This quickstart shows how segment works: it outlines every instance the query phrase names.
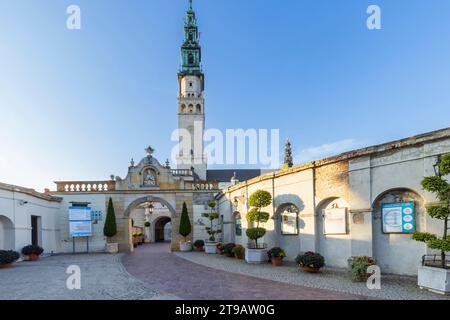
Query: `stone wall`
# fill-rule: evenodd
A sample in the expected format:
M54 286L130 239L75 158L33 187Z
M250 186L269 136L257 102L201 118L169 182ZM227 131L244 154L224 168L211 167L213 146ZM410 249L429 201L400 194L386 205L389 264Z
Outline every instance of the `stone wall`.
M347 261L351 256L364 255L373 256L379 261L382 272L413 275L417 273L417 268L421 256L432 252L423 245L412 240L410 234L383 234L381 229L380 208L382 203L405 201L415 202L416 226L417 230L441 234L442 221L432 219L425 214L426 206L437 202L433 195L422 190L421 181L424 176L434 175L433 167L439 155L450 153L450 128L439 131L350 152L334 157L294 167L288 170L264 175L228 188L219 197L219 209L225 220L233 222L235 213L239 212L242 216L243 236L237 237L234 233L234 224L225 227L224 239L246 245L248 241L245 232L248 225L244 218L249 209L247 199L255 191L260 189L269 191L274 199L273 206L263 209L271 214L271 218L265 225L267 233L263 240L269 247L277 245L283 247L287 253L287 260L293 260L297 253L309 250L318 251L324 255L329 266L346 267ZM324 234L323 211L334 207L345 208L347 212L347 234L329 235ZM300 232L298 236L281 236L278 208L290 203L294 204L299 210L299 228Z

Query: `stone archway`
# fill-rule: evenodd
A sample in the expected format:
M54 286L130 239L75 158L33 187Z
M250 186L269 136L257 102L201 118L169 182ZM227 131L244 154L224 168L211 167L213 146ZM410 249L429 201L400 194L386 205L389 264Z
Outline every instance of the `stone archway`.
M124 218L128 220L128 227L129 228L125 227L126 235L126 239L127 243L123 247L130 247L130 251L133 251L132 238L132 229L131 220L133 211L137 209L141 206L147 203L159 203L167 209L168 213L164 214L159 217L157 216L151 217L149 222L151 223L150 231L150 236L151 242L154 242L156 234L155 231L155 223L160 217L164 217L172 221L175 216L176 218L176 212L172 205L166 200L162 198L153 196L146 196L137 199L130 203L124 212Z
M172 240L170 236L169 239L167 233L166 235L166 230L165 228L167 224L171 222L171 218L166 216L161 216L163 217L160 217L155 220L153 228L154 228L154 242L160 242Z
M6 216L0 215L0 250L14 250L15 248L15 238L14 225L12 221L8 218Z

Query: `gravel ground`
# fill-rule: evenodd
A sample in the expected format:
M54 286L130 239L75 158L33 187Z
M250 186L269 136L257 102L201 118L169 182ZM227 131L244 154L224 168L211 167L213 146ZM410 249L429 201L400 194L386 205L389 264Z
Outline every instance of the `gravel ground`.
M144 283L130 275L121 264L121 255L96 254L82 255L58 255L42 258L36 262L17 262L14 268L0 269L0 300L48 300L52 299L65 300L109 300L113 299L130 300L163 299L169 299L169 296L162 295L158 292L150 289ZM81 290L68 290L66 284L67 279L70 275L65 273L69 265L79 265L81 272Z
M275 267L268 263L259 265L248 264L244 261L226 257L219 255L209 255L199 252L188 252L186 253L176 253L176 255L189 261L202 265L224 271L241 274L254 277L309 287L372 297L395 300L435 300L437 299L450 300L450 296L446 296L435 294L425 290L420 290L417 285L417 279L414 277L387 275L382 276L380 290L369 290L364 283L354 283L350 279L347 271L341 269L323 268L319 274L312 274L298 271L294 262L286 262L284 266L280 267Z

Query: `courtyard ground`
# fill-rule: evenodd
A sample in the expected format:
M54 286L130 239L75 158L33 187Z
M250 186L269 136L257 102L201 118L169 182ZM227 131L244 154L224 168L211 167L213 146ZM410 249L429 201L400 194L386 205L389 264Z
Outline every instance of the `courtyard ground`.
M353 299L450 299L445 297L418 290L414 278L404 277L384 277L382 281L382 290L368 290L365 285L352 283L344 272L325 268L322 274L314 275L298 272L293 264L277 268L270 265L249 265L244 262L221 256L194 252L186 253L170 253L168 243L161 243L138 247L135 253L123 255L94 254L88 255L57 255L43 258L36 262L19 262L14 268L0 269L0 300L19 299L73 299L77 300L98 299L102 300L117 299L142 300L153 299L227 299L233 300L248 299L264 300L269 299L295 300L308 299ZM81 272L81 290L67 290L66 281L70 275L65 272L70 265L79 265Z

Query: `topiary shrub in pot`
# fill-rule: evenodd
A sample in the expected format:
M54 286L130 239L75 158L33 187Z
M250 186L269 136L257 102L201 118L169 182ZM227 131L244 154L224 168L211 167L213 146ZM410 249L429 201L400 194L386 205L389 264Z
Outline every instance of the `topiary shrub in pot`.
M197 251L204 251L205 242L202 240L196 240L194 243L194 247L196 250Z
M184 239L185 240L180 242L180 251L185 252L190 251L192 250L192 246L191 242L187 240L187 237L191 234L192 230L192 226L190 220L186 203L184 202L183 204L181 217L180 220L179 233Z
M221 233L222 231L214 225L216 224L213 222L219 218L219 214L215 211L216 203L214 200L210 200L212 201L208 201L208 206L210 210L210 212L205 213L204 212L203 217L207 218L210 222L209 226L204 228L209 236L205 243L205 252L208 254L216 254L217 252L217 248L216 235Z
M247 229L246 232L247 237L252 241L245 252L245 258L248 263L255 263L257 264L266 261L267 250L266 249L266 244L258 243L258 239L261 239L266 233L266 229L260 226L261 223L267 222L270 217L269 213L262 211L262 209L269 206L272 202L272 197L270 193L264 190L258 190L249 197L249 203L253 208L247 213L246 218L249 223L253 223L255 226Z
M245 248L241 245L236 245L232 250L233 253L236 259L240 259L240 260L244 259L245 252Z
M23 246L22 253L23 255L27 256L29 261L36 261L38 260L40 255L44 252L44 249L41 247L37 245L29 245L24 247Z
M267 253L269 260L274 266L279 266L283 265L283 260L286 256L286 254L284 250L282 248L278 247L273 247L275 248L271 248Z
M113 237L117 234L117 227L115 211L112 199L110 196L108 203L106 219L104 224L103 233L106 238L106 252L113 254L118 252L118 243L113 241ZM133 239L133 246L134 244L134 237Z
M20 254L17 252L10 250L0 250L0 268L5 268L12 267L16 261L20 258Z
M311 251L303 253L302 253L297 256L295 260L299 267L303 269L303 271L311 273L317 273L325 264L325 260L323 256L318 253L317 253Z
M237 246L233 243L227 243L223 248L223 254L228 257L234 257L233 249Z
M419 268L418 273L418 284L420 288L425 288L431 291L443 294L450 294L450 268L448 264L448 257L445 252L450 252L450 237L449 233L450 228L449 224L450 216L450 183L447 178L450 174L450 154L440 156L435 168L436 172L436 176L425 177L421 183L424 190L434 194L439 203L427 207L427 213L432 219L441 220L442 232L441 236L424 232L414 232L412 239L426 244L429 249L438 251L441 254L429 256L425 255L422 260L422 264ZM440 255L440 260L435 258Z

